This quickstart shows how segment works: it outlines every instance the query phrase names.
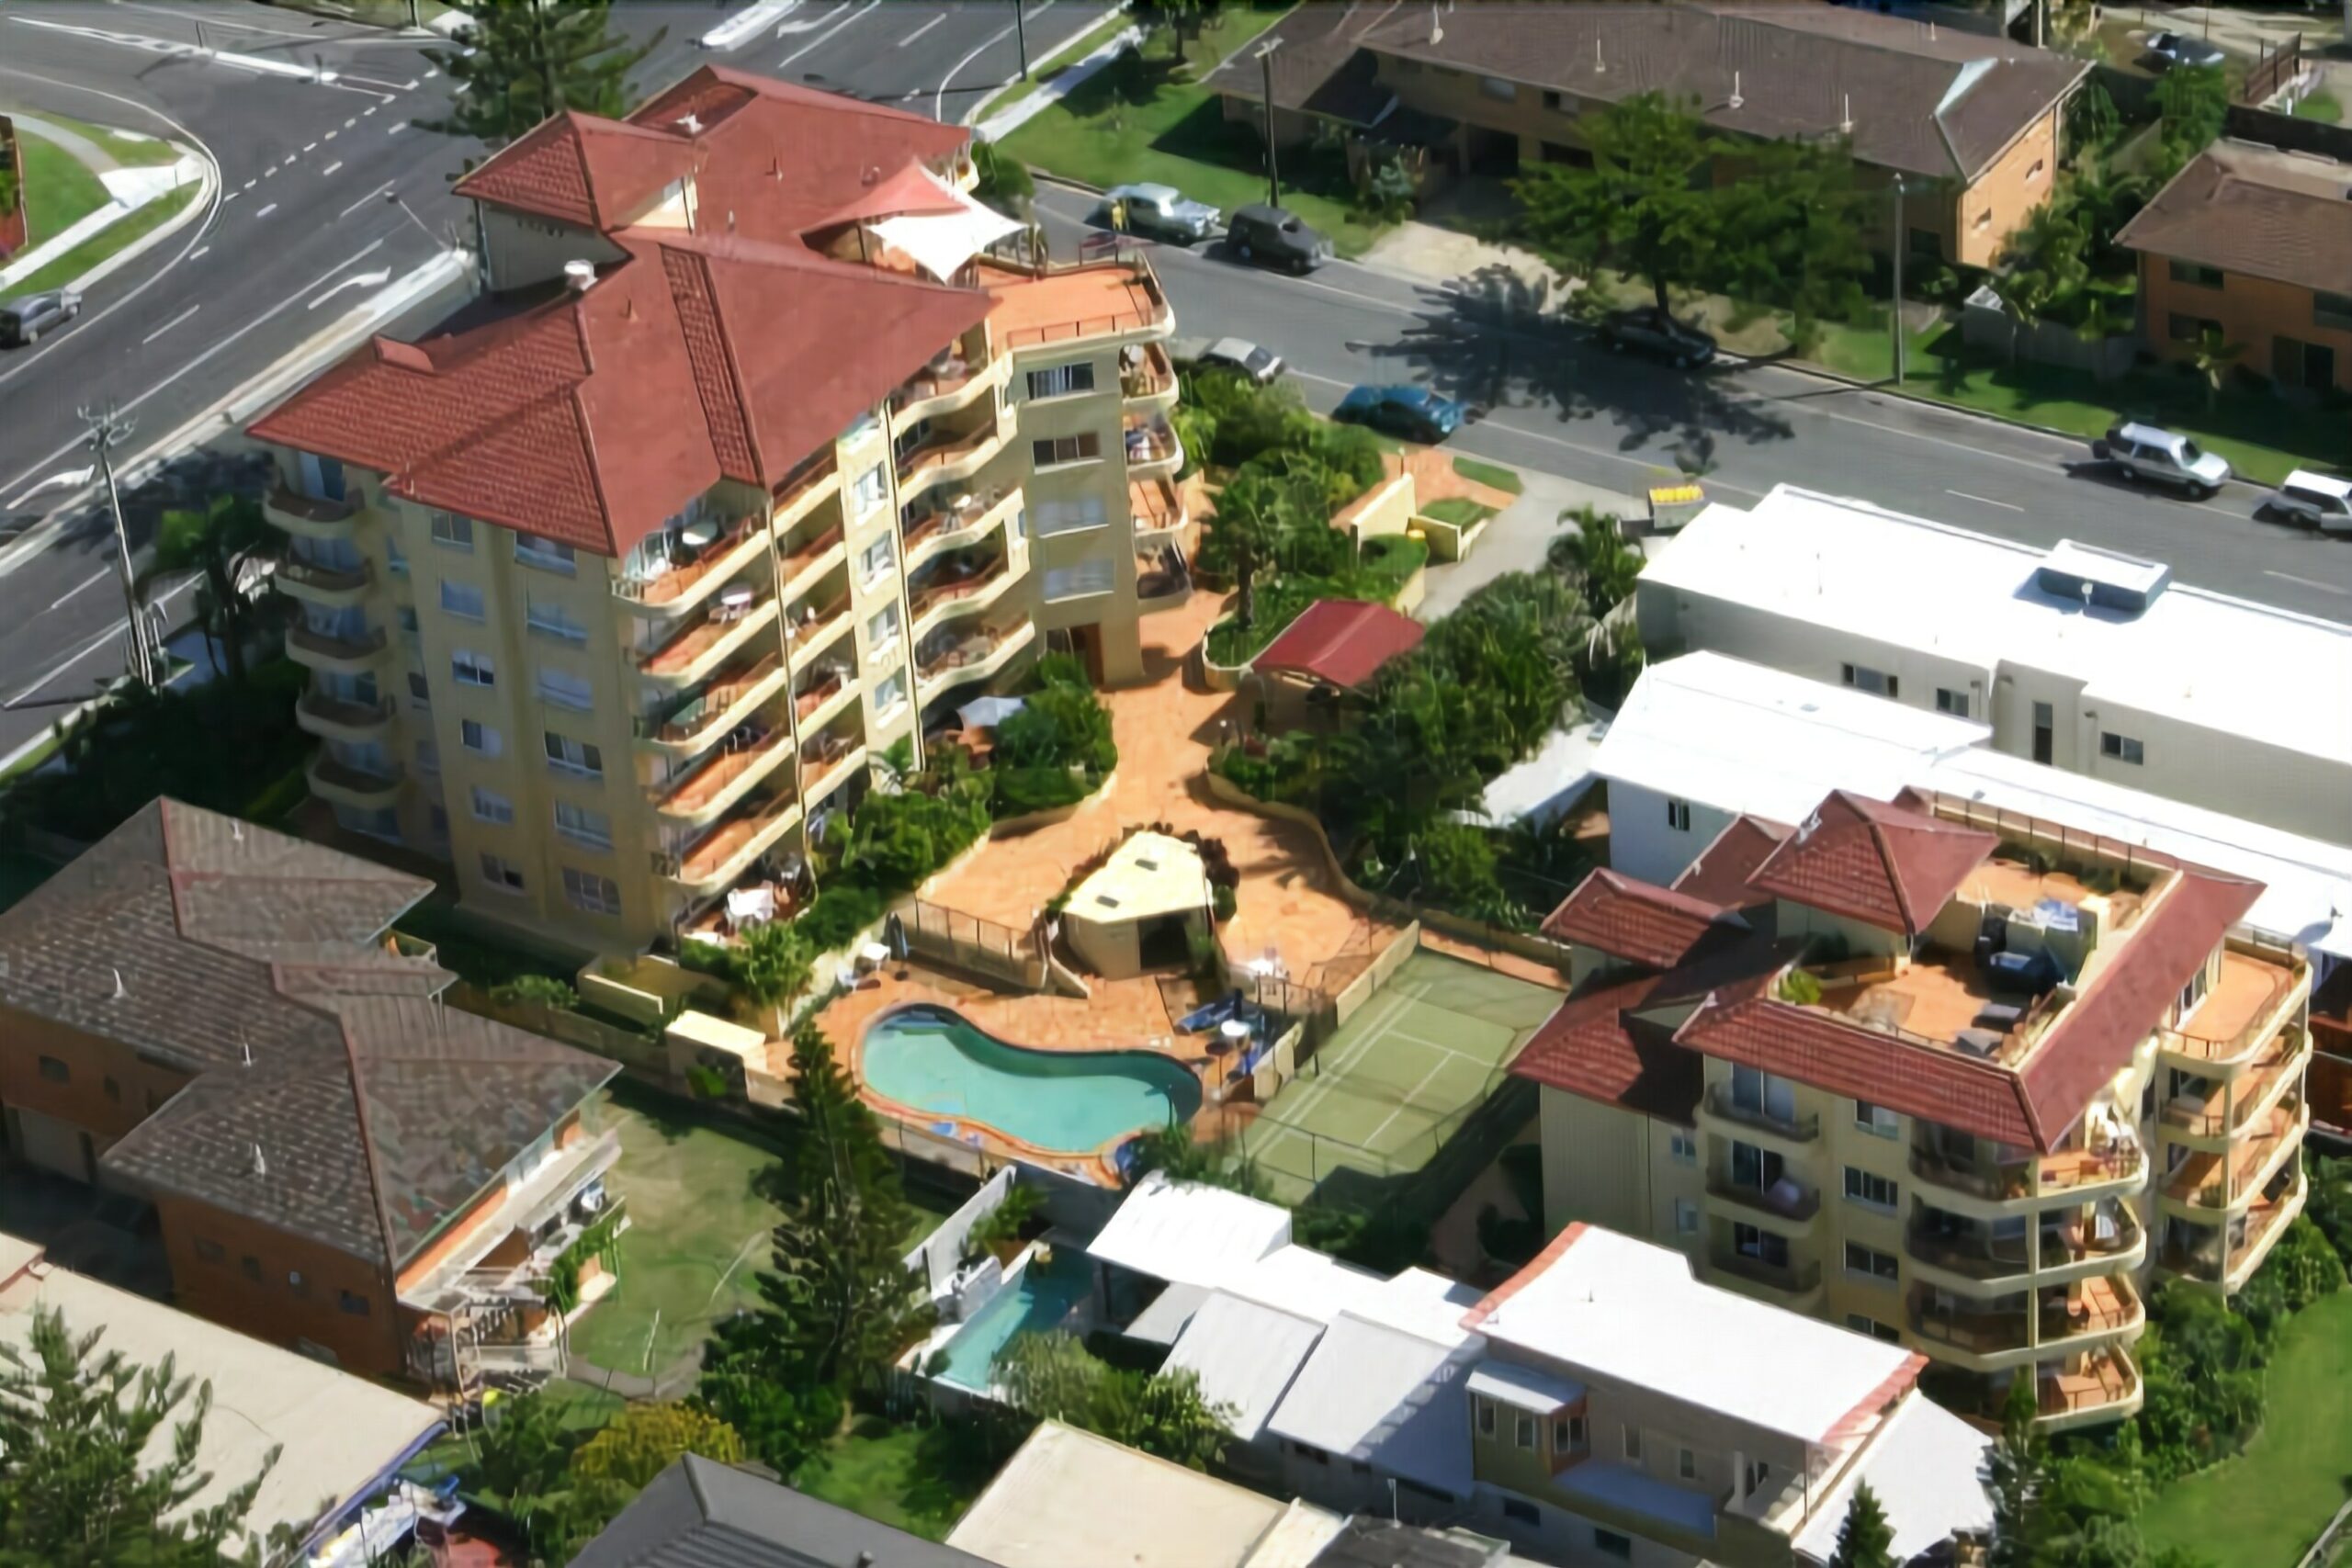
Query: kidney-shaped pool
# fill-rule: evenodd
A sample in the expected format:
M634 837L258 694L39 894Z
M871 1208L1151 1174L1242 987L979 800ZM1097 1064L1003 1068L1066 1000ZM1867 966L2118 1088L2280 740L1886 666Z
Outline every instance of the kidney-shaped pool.
M919 1003L886 1013L868 1024L860 1058L863 1079L877 1093L912 1110L985 1124L1038 1148L1057 1152L1092 1153L1125 1134L1190 1120L1199 1109L1203 1093L1196 1077L1180 1062L1137 1051L1051 1053L1017 1047L996 1039L950 1010Z

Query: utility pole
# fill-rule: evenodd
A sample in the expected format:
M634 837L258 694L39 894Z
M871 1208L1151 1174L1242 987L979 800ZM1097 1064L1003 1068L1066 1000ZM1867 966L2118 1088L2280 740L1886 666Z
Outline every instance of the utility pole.
M125 520L120 501L113 458L113 446L130 437L134 426L118 414L111 400L99 409L83 408L77 412L89 431L85 443L95 452L102 475L118 551L118 566L125 601L128 638L128 673L142 685L153 685L156 671L155 646L141 604Z
M1014 0L1014 27L1019 60L1019 78L1025 83L1029 78L1029 65L1025 43L1025 17L1023 9L1024 0Z
M1276 208L1280 206L1279 183L1272 73L1272 58L1283 40L1277 37L1261 45L1256 53L1261 67L1263 110L1263 123L1269 186L1269 203Z
M1899 389L1905 375L1905 350L1903 309L1903 265L1907 243L1907 231L1905 221L1905 181L1899 172L1894 178L1894 231L1893 239L1893 293L1891 321L1894 386Z

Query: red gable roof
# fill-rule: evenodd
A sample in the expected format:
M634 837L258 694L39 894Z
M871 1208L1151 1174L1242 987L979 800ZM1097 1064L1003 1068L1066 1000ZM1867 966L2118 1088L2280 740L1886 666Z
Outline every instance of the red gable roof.
M1303 674L1348 691L1362 688L1386 661L1419 646L1425 633L1421 625L1384 604L1344 600L1323 600L1309 604L1252 662L1253 670Z
M540 124L464 176L453 187L457 194L600 231L621 226L650 206L662 191L694 170L695 147L685 136L567 110Z
M1637 881L1603 867L1591 872L1542 924L1544 934L1652 968L1664 969L1677 964L1728 915L1719 905Z
M1672 890L1726 908L1741 908L1759 900L1749 884L1754 872L1793 830L1790 827L1744 814L1733 819L1671 884Z
M1920 935L1954 892L1999 841L1994 834L1840 790L1825 798L1810 821L1768 856L1748 882L1755 890L1909 936Z
M1660 1032L1630 1018L1659 983L1658 976L1646 976L1611 985L1568 998L1536 1032L1510 1068L1514 1075L1604 1104L1688 1125L1691 1123L1702 1084L1701 1057L1669 1043Z

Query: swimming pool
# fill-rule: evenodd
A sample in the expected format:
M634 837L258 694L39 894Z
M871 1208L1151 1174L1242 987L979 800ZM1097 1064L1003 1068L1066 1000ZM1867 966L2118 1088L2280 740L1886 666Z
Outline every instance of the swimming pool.
M1081 1251L1057 1249L1046 1263L1034 1259L946 1343L944 1366L933 1375L958 1387L986 1394L991 1384L990 1370L1001 1349L1021 1333L1045 1333L1061 1325L1074 1306L1087 1296L1091 1288L1091 1262Z
M1127 1051L1057 1054L1017 1048L989 1036L951 1010L914 1005L880 1016L866 1029L861 1058L861 1077L878 1094L917 1111L982 1123L1045 1151L1091 1154L1125 1134L1190 1120L1201 1104L1200 1082L1183 1064L1145 1053Z

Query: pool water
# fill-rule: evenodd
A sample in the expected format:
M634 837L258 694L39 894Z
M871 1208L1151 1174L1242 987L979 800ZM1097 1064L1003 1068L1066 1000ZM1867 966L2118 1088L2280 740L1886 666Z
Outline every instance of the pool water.
M1122 1134L1190 1120L1201 1106L1201 1085L1187 1066L1141 1051L1059 1054L1022 1049L996 1040L949 1010L914 1006L883 1016L870 1025L864 1042L860 1071L867 1086L898 1103L942 1117L985 1124L1043 1150L1091 1154Z
M985 1394L991 1385L991 1369L1001 1349L1021 1333L1046 1333L1061 1325L1074 1306L1087 1296L1091 1288L1091 1264L1081 1251L1056 1249L1048 1262L1032 1261L993 1297L950 1339L945 1348L946 1364L935 1376L962 1388Z

